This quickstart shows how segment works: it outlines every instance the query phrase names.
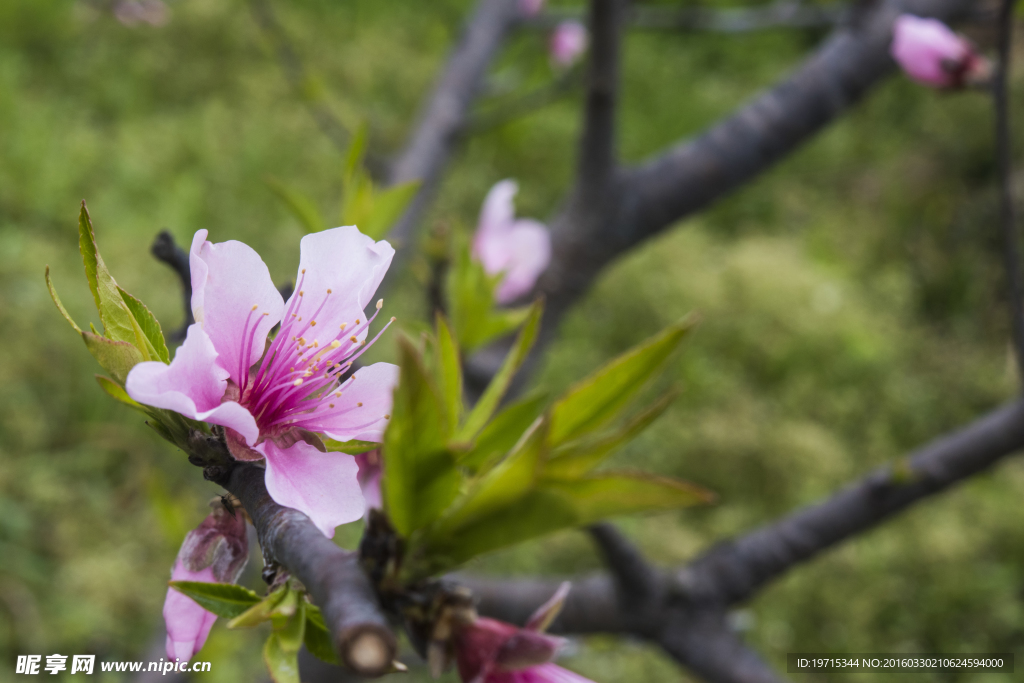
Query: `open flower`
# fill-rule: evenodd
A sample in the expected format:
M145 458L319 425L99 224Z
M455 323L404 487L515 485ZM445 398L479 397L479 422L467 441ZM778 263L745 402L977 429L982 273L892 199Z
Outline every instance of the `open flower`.
M551 35L549 43L549 53L552 60L559 67L566 68L574 64L586 49L588 42L588 32L586 28L581 22L574 20L568 20L558 24Z
M350 225L308 235L301 240L299 270L293 295L285 305L259 255L247 245L234 241L216 244L206 241L207 230L197 231L191 247L192 305L195 321L170 365L157 362L138 363L127 376L126 391L136 401L224 427L230 452L238 460L265 460L267 490L277 503L304 512L330 538L337 525L360 519L365 509L353 455L325 451L317 433L342 442L353 439L380 441L391 409L392 392L398 376L397 366L381 363L363 367L347 377L354 361L368 348L367 332L377 313L368 319L363 312L383 278L395 252L387 242L375 242ZM280 322L280 329L268 344L268 334Z
M544 631L557 615L570 588L570 583L563 583L556 593L532 615L524 629L490 618L476 618L473 622L458 629L455 634L454 643L457 664L460 676L465 683L592 683L592 681L550 662L564 643L564 639L546 635Z
M923 84L939 88L961 87L965 84L985 80L990 70L989 61L977 53L970 41L955 33L940 20L904 14L898 17L894 24L894 37L890 50L893 57L908 76Z
M244 515L240 511L229 512L218 497L211 502L212 511L197 528L188 533L180 549L171 573L171 581L185 581L235 583L248 560L248 545ZM217 617L174 588L168 588L163 611L167 631L166 648L168 658L188 661L202 648Z
M487 273L493 275L505 273L495 295L499 303L509 303L529 292L542 272L546 269L551 257L551 245L550 234L544 225L535 220L515 218L513 199L518 190L517 184L511 180L503 180L494 185L485 198L473 244L473 251Z

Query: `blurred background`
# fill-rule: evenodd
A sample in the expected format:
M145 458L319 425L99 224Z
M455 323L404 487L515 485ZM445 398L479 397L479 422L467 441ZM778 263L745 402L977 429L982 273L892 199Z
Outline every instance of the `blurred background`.
M159 633L168 572L184 534L206 515L206 500L220 492L130 410L105 397L92 377L100 369L49 301L42 274L46 264L72 316L97 322L77 246L77 203L87 199L105 261L121 285L149 304L169 333L182 323L178 281L147 252L156 232L167 227L184 246L203 227L214 241L241 239L263 255L278 283L293 279L302 228L268 189L269 178L303 189L330 215L336 210L343 153L315 124L305 102L327 107L344 127L371 126L371 153L383 158L400 147L472 4L469 0L271 0L278 21L311 75L297 94L246 0L170 0L139 15L97 0L1 0L0 9L0 656L0 681L12 679L16 654L97 654L99 660L144 659ZM998 234L990 101L981 91L939 95L896 75L840 121L764 177L614 263L567 319L532 384L557 391L692 309L704 320L661 381L683 389L672 409L612 463L682 476L715 490L721 499L712 507L621 522L652 559L668 565L822 496L1008 399L1017 382L1009 350ZM786 652L1008 652L1024 646L1024 464L1011 460L786 576L733 616L751 644L784 671ZM771 29L742 35L633 31L626 39L620 141L624 159L637 160L705 127L787 72L826 34L814 29ZM541 109L474 133L457 156L427 223L471 230L487 188L504 177L520 180L519 214L543 219L554 212L572 177L581 93L571 90ZM658 650L639 642L597 637L575 641L565 664L602 683L691 680ZM586 535L572 531L477 561L474 571L504 575L571 574L600 568ZM490 77L482 113L558 77L548 60L545 33L522 30L507 44ZM221 621L198 659L214 663L202 681L264 680L261 632L228 632ZM427 311L415 259L386 300L386 312L415 330ZM916 674L915 681L969 681L969 675ZM359 524L338 530L339 543L354 545ZM896 677L857 674L828 680L895 681ZM392 356L390 332L374 349L378 359ZM243 582L259 589L256 555ZM1019 78L1012 92L1016 112L1024 108Z

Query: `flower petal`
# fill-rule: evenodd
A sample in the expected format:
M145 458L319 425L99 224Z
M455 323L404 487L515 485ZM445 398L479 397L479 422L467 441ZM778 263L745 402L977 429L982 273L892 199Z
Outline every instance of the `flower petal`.
M924 84L940 87L953 85L955 77L948 67L959 64L970 57L972 49L964 40L943 23L936 19L905 14L898 17L894 24L894 38L890 49L893 57L910 77Z
M562 667L551 663L546 663L520 671L512 672L511 683L594 683L593 681Z
M514 180L507 179L498 182L489 191L482 206L477 229L478 236L481 232L488 233L503 232L511 227L514 220L514 198L518 191L518 185Z
M253 444L258 438L258 428L253 417L244 407L233 401L221 402L226 390L228 373L217 361L218 354L210 338L197 323L189 327L185 342L178 348L170 365L157 361L139 363L132 368L126 380L126 392L136 401L151 406L175 411L190 418L232 428Z
M508 254L508 269L496 293L496 298L499 303L508 303L528 293L549 264L551 257L551 242L550 233L544 225L536 221L523 219L516 222L504 241L504 247Z
M381 442L392 407L394 388L398 383L399 367L388 363L377 363L357 370L343 389L340 397L332 393L321 399L318 409L294 425L315 432L320 432L337 441L347 441L354 439L375 442Z
M327 538L333 538L335 527L362 518L366 505L357 479L358 467L353 456L336 452L321 453L314 447L302 441L298 441L288 449L282 449L268 439L258 447L266 457L265 483L270 496L280 505L293 508L307 515Z
M299 272L296 279L296 291L288 303L288 311L308 318L315 318L319 330L323 328L325 335L319 343L328 343L335 338L342 322L351 330L355 320L363 318L363 311L372 298L389 267L395 251L387 241L376 242L353 226L344 226L307 235L301 239Z
M188 661L201 650L217 617L203 608L189 597L172 588L168 588L163 611L167 633L166 645L168 658ZM180 561L176 561L172 573L171 579L177 581L190 581L215 582L212 566L197 572L189 571Z
M210 337L219 355L218 363L229 372L232 380L239 386L251 366L263 356L267 333L282 319L283 301L272 281L268 269L256 252L242 242L230 241L216 244L206 241L207 230L199 230L194 237L190 254L190 262L193 292L192 297L192 309L196 321Z

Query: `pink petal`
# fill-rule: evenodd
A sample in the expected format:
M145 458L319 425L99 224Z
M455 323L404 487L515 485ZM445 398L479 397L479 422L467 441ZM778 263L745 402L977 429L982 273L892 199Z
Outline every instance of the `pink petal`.
M353 456L336 452L323 453L301 440L287 449L281 449L270 439L259 445L266 458L265 484L270 495L277 504L295 509L307 515L328 538L333 538L335 527L361 518L365 510L365 504L357 477L358 467Z
M550 663L530 667L520 671L512 672L513 676L509 679L509 683L594 683L593 681L562 667Z
M340 324L345 323L347 329L352 330L357 319L365 323L363 312L373 297L389 266L394 255L394 249L385 241L376 242L371 238L359 232L355 226L344 226L307 235L301 239L299 272L296 279L296 291L288 303L288 311L316 321L317 327L309 332L310 340L322 331L321 343L330 343L339 332Z
M319 408L305 419L294 423L298 427L326 434L329 438L344 442L354 439L375 442L381 442L392 407L394 386L398 383L399 367L388 363L378 363L358 369L354 374L351 383L345 385L341 398L329 393L320 403ZM335 405L334 409L328 408L331 403Z
M894 38L891 47L891 54L908 76L924 84L941 87L952 85L954 78L947 67L959 64L970 57L972 51L968 43L939 20L904 14L897 18L894 24Z
M543 224L532 220L518 220L505 239L505 248L508 254L508 269L496 293L496 298L499 303L509 303L530 292L539 277L547 267L551 258L551 244L550 233Z
M380 449L371 451L354 456L359 469L358 477L367 508L382 508L381 479L382 471Z
M500 232L510 229L514 220L514 197L518 191L518 185L515 181L507 179L498 182L490 189L483 203L477 229L477 234L483 233Z
M163 610L167 633L167 658L188 661L201 650L216 619L215 615L201 607L189 597L169 586ZM180 561L176 561L172 572L171 581L190 581L215 582L212 566L197 572L193 572L184 567Z
M241 242L231 241L216 244L206 241L207 230L199 230L194 237L190 254L192 285L192 309L196 321L210 337L219 355L218 363L229 372L232 380L240 386L250 367L262 357L268 332L280 321L283 313L283 303L266 266L255 251Z
M540 631L544 631L554 620L560 612L571 589L571 582L564 581L550 598L533 613L526 623L525 628L529 630Z
M255 442L259 434L257 425L251 414L239 404L231 401L221 403L226 390L228 373L217 361L218 353L209 337L197 323L189 327L185 342L178 348L170 366L158 361L142 362L133 367L126 379L126 392L135 400L143 404L174 411L193 419L229 427L240 433L251 443Z
M558 66L567 67L572 65L586 49L588 41L588 33L586 27L578 21L571 20L560 23L555 29L550 39L549 50L551 58Z
M539 13L543 6L545 0L519 0L520 12L526 16L534 16Z

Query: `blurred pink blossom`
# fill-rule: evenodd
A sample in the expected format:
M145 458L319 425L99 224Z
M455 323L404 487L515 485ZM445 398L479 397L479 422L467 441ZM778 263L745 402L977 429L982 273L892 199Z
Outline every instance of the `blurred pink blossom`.
M550 662L564 643L564 639L547 635L543 632L558 614L571 585L564 582L552 598L538 609L523 628L489 618L476 618L474 622L464 626L456 632L454 643L457 664L460 676L465 683L593 683L592 681Z
M928 86L939 88L961 87L968 83L984 80L990 71L989 61L977 53L968 40L957 34L937 19L923 18L908 14L898 16L894 24L894 36L890 51L892 56L910 78Z
M571 66L576 62L586 49L588 44L588 32L585 26L578 21L568 20L558 24L551 35L549 43L549 53L553 62L558 66L564 68Z
M520 12L526 16L534 16L538 14L542 8L546 0L519 0Z
M381 453L380 448L354 456L359 468L358 479L366 503L367 511L371 508L382 509L381 479L382 473Z
M140 23L144 23L153 26L163 26L169 21L169 10L162 0L121 0L114 5L114 15L121 23L127 26L134 26Z
M517 184L511 180L502 180L492 187L483 204L473 245L473 253L479 259L487 273L493 275L505 273L496 293L497 302L504 304L513 301L529 292L542 272L546 269L551 257L551 244L549 232L545 226L537 221L528 219L516 219L513 199L518 190Z
M171 573L171 581L185 581L235 583L248 560L248 544L244 513L239 510L229 513L219 498L211 502L212 511L197 528L188 533L180 549ZM201 650L217 617L177 590L169 586L163 610L167 633L166 648L168 658L187 661Z

